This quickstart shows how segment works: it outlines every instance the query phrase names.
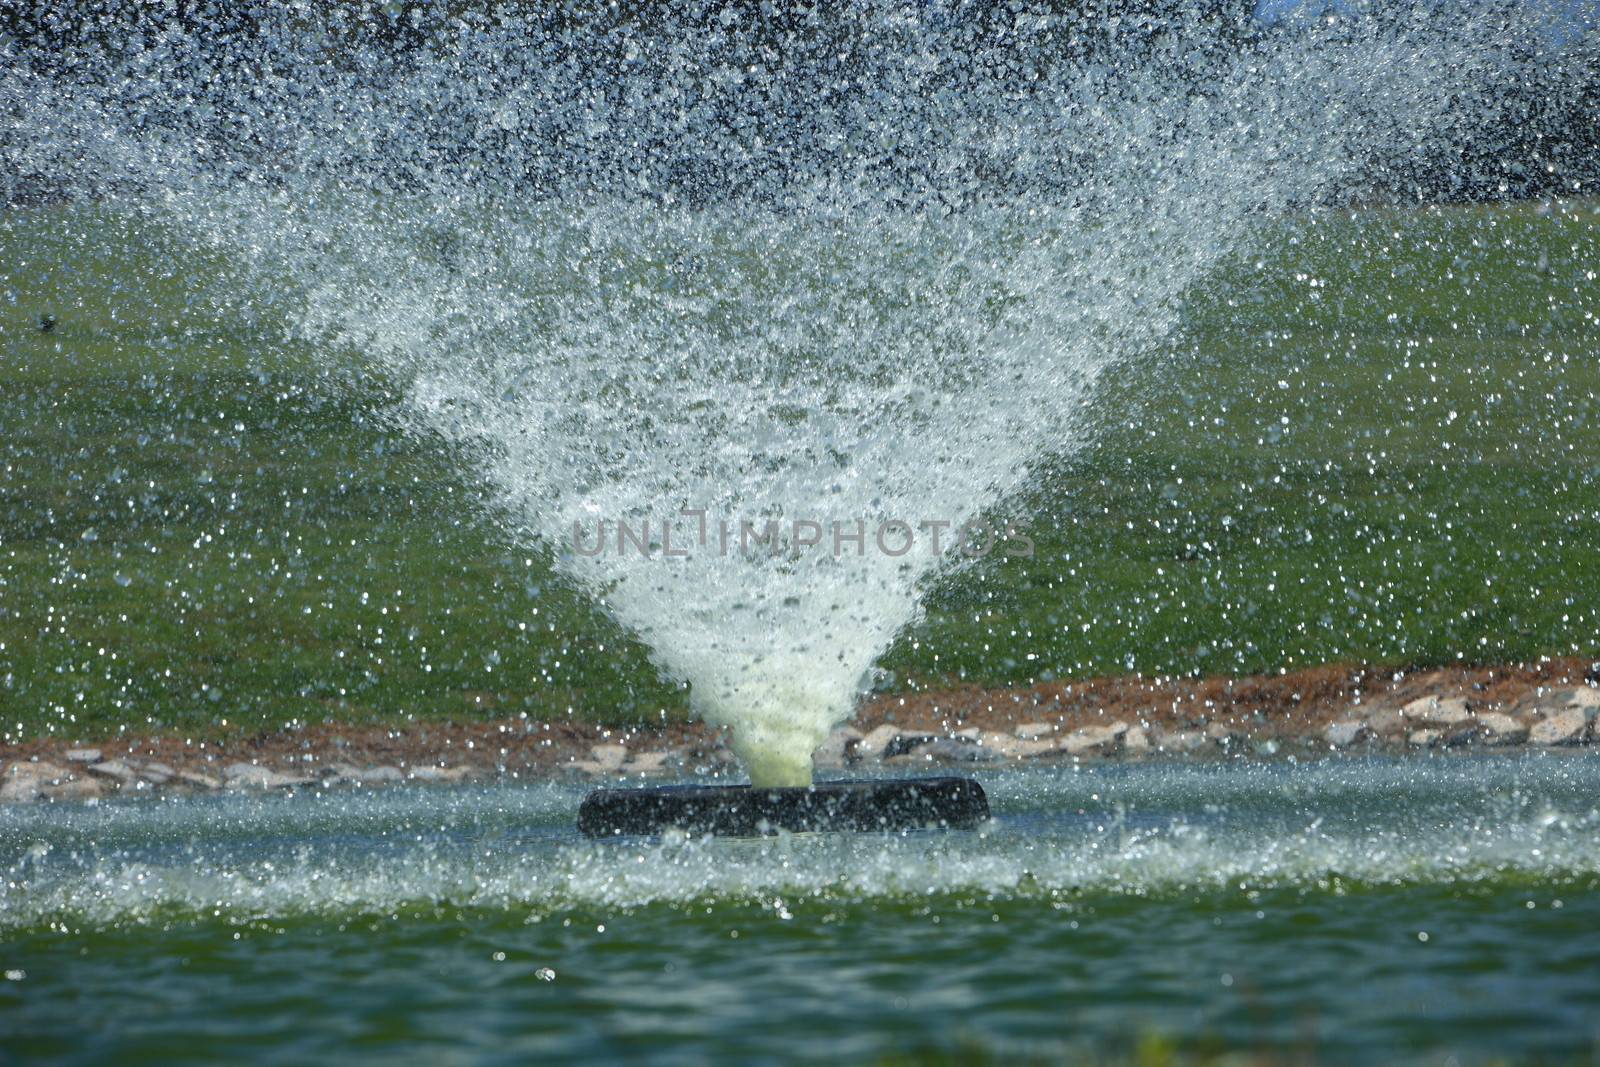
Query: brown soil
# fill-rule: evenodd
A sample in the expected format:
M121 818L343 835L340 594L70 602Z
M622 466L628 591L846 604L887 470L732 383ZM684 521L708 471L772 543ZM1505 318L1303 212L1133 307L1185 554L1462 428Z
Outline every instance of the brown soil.
M1321 667L1278 675L1190 679L1100 678L1014 689L963 688L874 698L863 705L853 724L863 732L889 722L911 731L941 734L971 727L1009 732L1022 723L1053 723L1064 732L1083 726L1121 721L1172 731L1222 725L1232 733L1263 739L1294 739L1316 735L1331 721L1428 696L1465 696L1480 710L1513 710L1538 698L1544 690L1600 681L1599 667L1588 659L1567 658L1526 665L1439 668L1411 671L1362 667ZM210 771L240 760L310 774L334 764L469 767L485 772L537 777L554 774L601 743L621 744L633 751L682 750L691 760L720 757L721 736L699 724L673 724L662 727L612 728L562 721L546 723L517 719L387 726L324 724L230 739L199 741L169 736L120 736L113 739L40 740L0 746L0 763L36 758L62 763L67 748L95 747L108 759L154 760L179 770Z
M1541 690L1579 685L1594 678L1595 665L1589 659L1565 658L1529 665L1439 668L1411 671L1354 666L1317 667L1280 675L1161 679L1118 677L1043 684L1023 689L970 688L881 699L866 706L858 718L870 726L886 720L909 728L940 732L971 726L1002 730L1027 722L1061 723L1063 731L1116 720L1173 730L1203 728L1217 722L1241 734L1259 738L1295 738L1318 733L1332 721L1384 707L1397 707L1424 696L1467 697L1476 709L1509 711L1539 696Z

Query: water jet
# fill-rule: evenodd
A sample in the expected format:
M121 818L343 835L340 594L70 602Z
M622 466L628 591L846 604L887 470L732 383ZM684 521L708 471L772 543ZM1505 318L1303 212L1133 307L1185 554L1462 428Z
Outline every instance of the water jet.
M427 46L267 11L244 32L175 21L124 49L91 35L79 48L35 48L0 74L0 104L16 115L0 147L9 198L42 181L162 230L217 265L216 287L231 303L273 322L332 376L371 374L393 387L401 430L449 449L489 490L501 531L642 640L661 676L686 686L690 712L721 728L757 787L808 785L811 753L871 686L878 658L921 619L927 586L970 562L952 533L977 520L1004 525L1043 465L1075 454L1095 430L1087 413L1108 371L1170 349L1187 297L1282 215L1342 201L1376 164L1416 154L1416 129L1443 145L1478 117L1457 90L1515 81L1515 24L1375 16L1264 32L1179 9L1136 34L1088 13L990 20L975 6L873 4L752 18L668 6L657 20L505 12L413 27Z

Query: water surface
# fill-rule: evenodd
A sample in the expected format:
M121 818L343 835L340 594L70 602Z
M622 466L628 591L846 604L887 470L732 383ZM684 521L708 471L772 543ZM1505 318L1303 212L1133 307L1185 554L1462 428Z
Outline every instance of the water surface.
M975 1044L998 1056L1120 1053L1144 1034L1349 1061L1585 1057L1600 1034L1598 765L1582 756L1103 767L984 774L997 818L984 833L796 837L769 841L583 842L571 828L582 787L543 783L359 793L177 798L1 810L0 1025L13 1055L77 1060L373 1061L421 1055L438 1062L509 1060L681 1063L866 1062L893 1050Z

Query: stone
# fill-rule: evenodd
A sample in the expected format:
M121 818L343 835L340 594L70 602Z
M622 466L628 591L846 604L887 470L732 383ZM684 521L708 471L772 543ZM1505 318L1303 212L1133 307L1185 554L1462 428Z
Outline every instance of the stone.
M95 763L100 761L102 757L101 749L95 748L74 748L66 750L64 757L68 762L83 763Z
M882 724L869 732L857 742L856 751L861 758L870 759L883 759L885 750L890 742L901 733L900 727L890 724Z
M1075 757L1086 755L1109 755L1121 747L1122 739L1129 729L1128 724L1119 722L1108 725L1082 727L1072 732L1060 742L1060 748Z
M981 737L982 731L979 727L971 727L958 730L952 732L950 736L960 738L965 738L971 740L976 741Z
M1527 725L1509 715L1498 712L1483 712L1478 715L1477 721L1479 733L1483 741L1490 744L1521 744L1528 739L1530 731Z
M620 769L627 757L627 749L621 744L597 744L591 747L591 757L594 762L610 770Z
M228 765L223 770L223 781L229 788L254 788L263 789L296 787L313 783L312 779L283 774L261 765L241 762Z
M137 780L139 776L135 768L120 760L111 760L89 765L87 769L90 773L113 779L123 784L131 784Z
M1138 757L1148 754L1152 747L1148 730L1141 726L1135 726L1129 730L1123 739L1123 750L1126 755Z
M1349 747L1371 736L1372 730L1364 720L1346 720L1332 723L1324 730L1324 738L1330 746L1337 749Z
M989 730L980 732L975 739L976 743L985 748L991 749L1001 756L1009 755L1010 746L1016 745L1021 742L1011 734L999 731Z
M642 775L667 774L669 763L674 765L681 764L681 756L675 751L674 750L635 753L625 766L625 770Z
M1570 708L1548 713L1534 723L1529 732L1529 743L1542 746L1576 745L1586 741L1589 720L1583 709Z
M1391 738L1405 734L1409 726L1407 719L1400 709L1388 706L1384 706L1376 709L1367 715L1366 721L1368 728L1375 734L1381 737Z
M21 762L13 762L0 773L0 802L22 803L38 799L42 794L43 783L48 779L48 771L40 771L40 764ZM43 767L50 768L49 763Z
M219 789L224 784L220 778L197 771L187 770L178 770L175 775L178 780L185 783L207 789Z
M466 766L442 767L428 765L412 767L408 776L411 780L440 783L459 782L475 776L474 768Z
M104 783L86 776L72 776L46 784L44 788L44 797L51 800L62 799L86 799L99 797L104 790Z
M1055 724L1043 722L1035 722L1016 725L1012 733L1018 738L1024 740L1036 740L1048 737L1052 737L1058 732Z
M1472 715L1464 698L1457 697L1442 699L1435 697L1424 697L1409 703L1401 709L1402 715L1409 720L1433 726L1450 726L1462 724L1471 719Z
M1407 739L1409 744L1414 747L1423 748L1433 747L1441 742L1443 736L1439 730L1431 729L1422 729L1412 732Z
M346 763L334 764L334 770L340 778L361 783L397 782L403 780L404 774L397 766L381 765L363 768Z
M932 738L912 748L905 756L908 763L924 761L944 763L977 762L996 760L1003 758L1000 754L979 744L973 738L952 736L941 738Z
M1157 742L1157 747L1159 751L1186 753L1197 751L1207 743L1207 738L1201 733L1197 731L1173 731L1162 733Z
M813 766L821 768L838 768L846 766L855 761L857 748L862 736L860 732L852 727L845 726L834 730L812 754Z
M903 732L897 734L884 746L881 756L882 760L889 760L902 755L906 755L923 746L946 738L941 738L936 735ZM958 743L974 743L966 739L961 739Z
M982 733L978 741L981 746L1003 758L1016 759L1028 758L1056 750L1056 742L1052 739L1021 739L1012 735L996 731Z
M1573 690L1567 702L1568 707L1591 709L1600 713L1600 688L1585 686L1580 688Z
M164 784L175 777L176 771L168 765L159 762L151 761L144 764L138 768L138 772L141 777L152 784Z
M1209 740L1226 749L1247 739L1246 735L1232 725L1221 722L1212 722L1205 727L1204 734Z
M26 802L44 799L74 799L98 796L103 788L101 783L90 778L77 776L65 768L47 761L12 762L0 776L0 802Z

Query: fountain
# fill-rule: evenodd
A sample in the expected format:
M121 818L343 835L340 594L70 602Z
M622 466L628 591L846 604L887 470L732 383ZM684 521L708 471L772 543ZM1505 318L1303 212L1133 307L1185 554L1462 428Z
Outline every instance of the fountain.
M0 1059L21 1062L883 1063L1582 1062L1595 1054L1600 912L1600 511L1600 203L1556 154L1526 151L1568 56L1540 18L1596 4L1310 2L1270 26L1232 19L1212 0L1153 14L1128 0L690 6L392 2L88 5L12 0L0 9ZM975 777L812 781L811 751L872 684L863 724L938 754L977 748L923 735L960 716L1018 754ZM636 648L593 639L573 601L603 605L733 744L754 785L733 785L698 730L630 728L666 701L630 690ZM568 763L581 743L612 786L684 763L686 782L600 791ZM1510 203L1412 203L1419 175L1434 191L1511 182ZM1589 26L1587 96L1572 108L1592 133L1600 39ZM638 704L586 723L601 691ZM1025 689L943 691L947 678Z
M1528 14L1462 19L1418 13L1310 20L1271 32L1203 10L1143 17L1062 7L1002 14L957 4L864 3L834 14L732 7L630 17L613 12L356 18L283 11L228 30L155 15L148 32L48 49L13 41L0 95L16 122L0 149L12 199L38 189L98 198L166 227L227 265L217 282L245 305L273 306L329 360L400 383L399 420L449 443L497 491L499 520L647 642L660 671L689 685L694 712L721 727L757 786L807 786L813 751L871 681L874 660L918 615L920 594L935 576L987 555L1028 553L1027 515L1007 509L1042 458L1069 455L1084 443L1097 381L1123 361L1157 357L1179 323L1185 295L1282 211L1337 202L1360 178L1456 137L1494 105L1464 101L1459 87L1509 84L1538 38Z

